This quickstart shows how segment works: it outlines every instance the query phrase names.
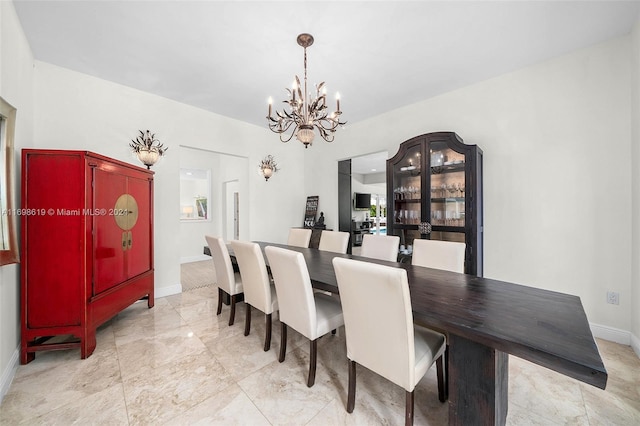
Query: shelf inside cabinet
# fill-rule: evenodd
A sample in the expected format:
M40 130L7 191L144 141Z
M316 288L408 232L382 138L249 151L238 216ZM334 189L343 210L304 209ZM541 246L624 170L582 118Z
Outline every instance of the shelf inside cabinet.
M437 203L456 202L464 202L466 198L462 197L447 197L445 198L431 198L431 202L433 203Z
M432 232L456 232L463 233L465 232L465 228L466 227L462 226L440 225L431 223L432 227Z
M432 166L430 167L432 175L433 174L450 173L464 171L465 169L465 163L459 163L457 164L446 165L438 166Z
M402 204L417 203L421 203L421 199L408 199L406 200L394 200L394 203Z
M417 230L418 228L418 224L411 224L397 223L397 222L393 224L393 227L401 229L413 229Z
M394 170L394 174L398 176L416 176L420 175L421 169L419 168L414 168L416 169L406 170Z

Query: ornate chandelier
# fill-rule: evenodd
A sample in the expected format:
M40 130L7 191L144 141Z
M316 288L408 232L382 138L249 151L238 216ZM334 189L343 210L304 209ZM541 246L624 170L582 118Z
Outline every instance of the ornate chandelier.
M304 93L301 87L300 80L297 75L291 89L286 89L289 94L289 99L283 102L289 104L289 110L276 111L276 117L272 117L272 99L269 97L269 103L267 120L270 129L274 132L279 133L281 142L288 142L294 136L307 147L313 143L316 128L323 139L328 142L332 142L338 126L347 123L340 121L340 103L339 94L336 94L336 111L329 114L327 110L325 81L316 86L315 99L310 99L312 94L307 91L307 59L306 48L313 44L314 40L312 35L304 33L297 36L297 43L304 48ZM291 128L291 133L287 133Z

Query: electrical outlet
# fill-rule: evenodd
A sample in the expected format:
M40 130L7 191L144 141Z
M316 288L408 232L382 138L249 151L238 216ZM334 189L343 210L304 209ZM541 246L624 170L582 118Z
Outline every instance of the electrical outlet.
M607 294L607 303L610 304L619 305L619 293L617 292L608 291Z

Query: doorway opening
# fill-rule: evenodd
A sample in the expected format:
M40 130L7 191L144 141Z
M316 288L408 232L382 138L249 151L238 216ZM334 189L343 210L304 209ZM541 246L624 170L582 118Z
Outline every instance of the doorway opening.
M339 183L344 181L343 185L339 185L339 209L341 221L341 230L345 230L342 225L343 211L345 216L350 212L350 224L348 228L351 234L349 252L357 255L364 234L372 233L386 235L386 161L388 157L388 151L381 151L351 158L339 162ZM370 197L369 208L355 203L356 198L363 199Z

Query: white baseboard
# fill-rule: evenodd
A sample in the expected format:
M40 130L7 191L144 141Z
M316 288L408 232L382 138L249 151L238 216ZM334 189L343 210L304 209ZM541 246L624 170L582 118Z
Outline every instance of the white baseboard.
M602 339L625 345L631 345L631 333L628 331L622 330L615 328L598 324L590 323L590 327L594 337L602 338Z
M640 339L634 335L632 333L631 336L631 346L638 357L640 358Z
M202 254L203 255L194 256L182 257L180 258L180 262L181 264L195 262L209 260L211 260L211 256L209 256Z
M6 369L2 373L0 380L0 405L4 397L8 391L17 371L19 363L19 352L21 348L17 347L8 363Z
M178 294L182 293L182 286L179 282L178 284L171 286L159 288L156 287L154 291L154 297L156 298L160 298L176 294Z

